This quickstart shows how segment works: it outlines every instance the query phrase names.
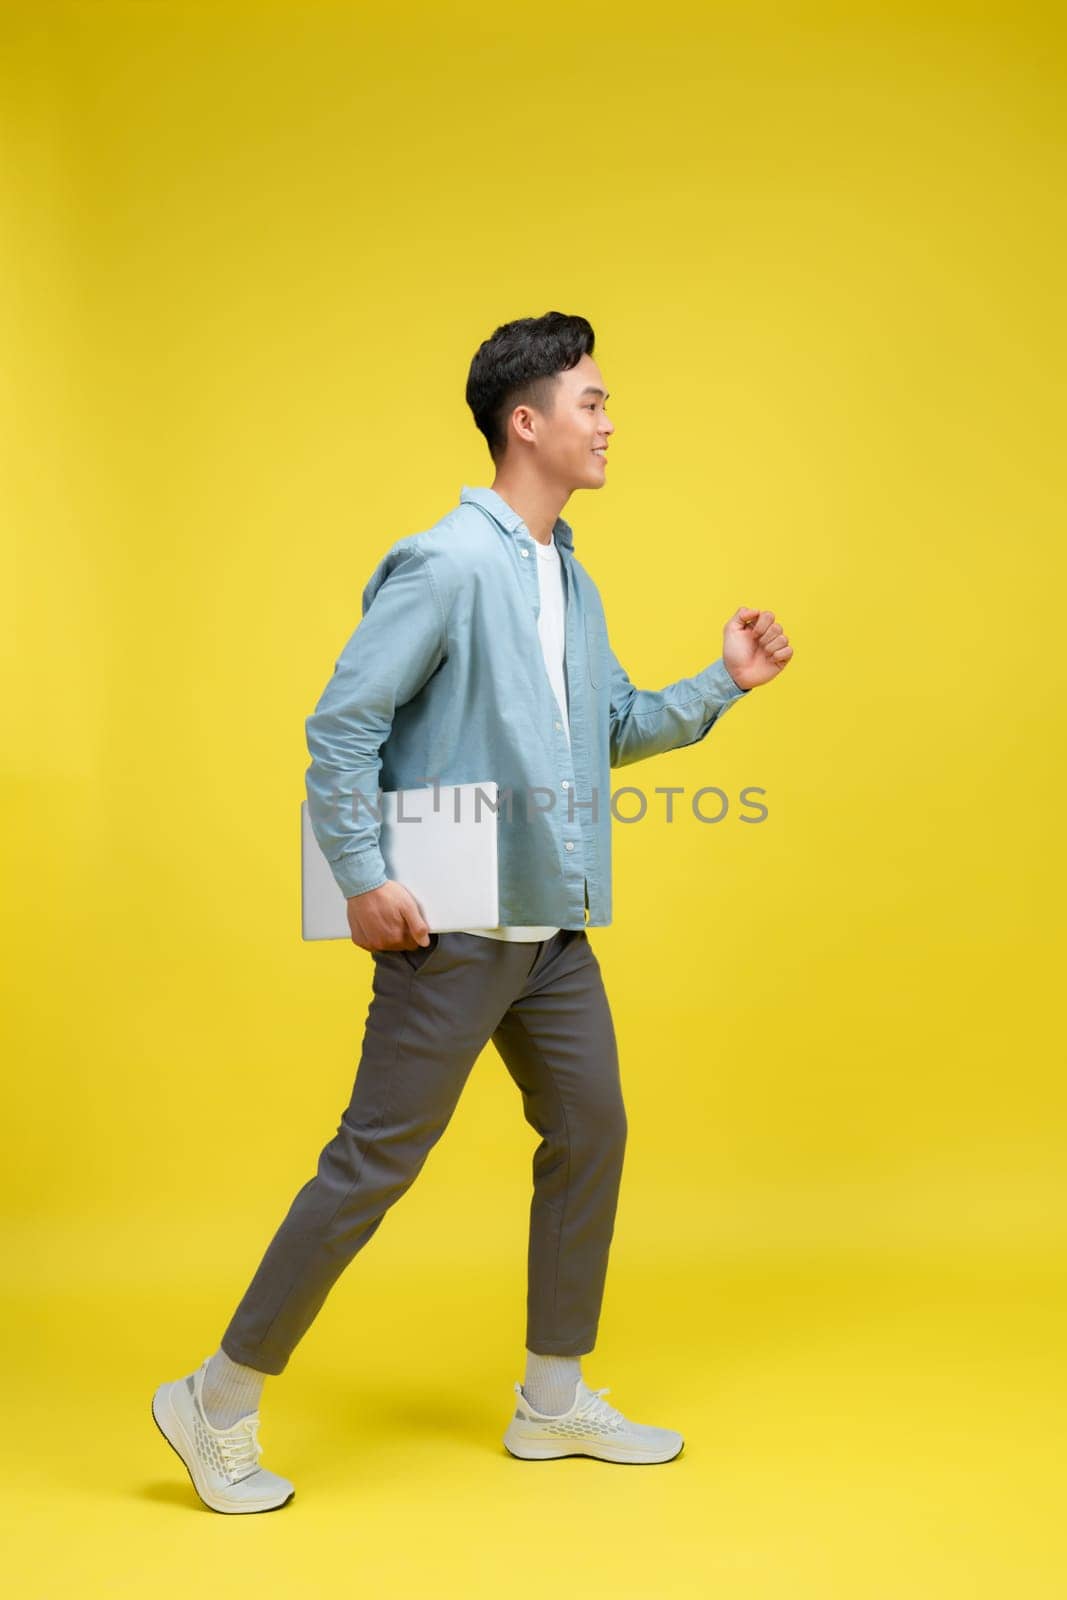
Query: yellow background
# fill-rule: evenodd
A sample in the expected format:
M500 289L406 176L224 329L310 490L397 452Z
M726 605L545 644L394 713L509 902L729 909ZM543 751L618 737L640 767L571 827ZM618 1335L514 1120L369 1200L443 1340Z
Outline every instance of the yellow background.
M879 1600L1062 1595L1064 1128L1061 921L1064 40L1051 8L1021 5L404 6L21 2L2 19L4 437L6 854L5 1491L18 1596L429 1594ZM684 1430L684 1456L643 1474L587 1460L522 1465L499 1443L522 1368L530 1131L502 1062L487 1050L427 1170L338 1284L286 1373L263 1391L264 1462L298 1485L282 1516L226 1519L203 1509L148 1413L152 1390L209 1355L273 1232L348 1101L370 989L370 959L352 946L300 942L297 840L309 714L358 615L362 585L392 540L431 525L492 468L462 397L470 356L499 322L552 309L589 316L616 426L606 488L569 502L576 552L602 587L614 647L636 683L654 688L712 662L737 605L773 608L796 647L793 663L696 746L616 773L615 783L766 788L767 822L616 824L615 924L591 933L613 1004L632 1131L599 1343L583 1374L632 1417Z

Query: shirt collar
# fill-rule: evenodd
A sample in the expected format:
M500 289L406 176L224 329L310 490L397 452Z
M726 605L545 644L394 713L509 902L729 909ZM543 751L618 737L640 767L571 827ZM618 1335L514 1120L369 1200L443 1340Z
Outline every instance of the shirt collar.
M495 491L487 487L469 487L464 485L461 489L460 502L472 502L482 506L508 533L524 532L529 534L529 530L521 516ZM573 533L569 524L561 517L557 517L552 531L555 542L573 550Z

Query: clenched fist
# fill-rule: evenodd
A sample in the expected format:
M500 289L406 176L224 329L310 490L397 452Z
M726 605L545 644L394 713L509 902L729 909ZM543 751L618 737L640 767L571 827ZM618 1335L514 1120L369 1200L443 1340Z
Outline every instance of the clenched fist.
M794 653L780 624L776 622L773 611L740 606L724 626L722 660L730 675L741 689L747 690L767 683L783 670Z

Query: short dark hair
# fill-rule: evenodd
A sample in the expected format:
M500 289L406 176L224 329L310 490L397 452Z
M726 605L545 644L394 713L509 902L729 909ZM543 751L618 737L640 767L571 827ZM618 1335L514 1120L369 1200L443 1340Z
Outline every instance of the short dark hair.
M507 447L507 417L516 405L525 403L547 413L552 409L556 375L575 366L584 354L593 354L595 335L592 327L585 317L551 311L537 318L521 318L499 326L479 347L471 363L466 388L466 398L476 424L485 437L494 463L499 461Z

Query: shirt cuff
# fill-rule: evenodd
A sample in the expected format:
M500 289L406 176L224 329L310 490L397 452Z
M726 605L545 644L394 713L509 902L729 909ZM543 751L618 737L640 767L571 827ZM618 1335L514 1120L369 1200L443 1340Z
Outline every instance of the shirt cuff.
M701 673L700 677L705 688L711 696L725 706L733 703L750 691L742 688L737 684L720 658Z
M364 893L381 886L388 881L384 860L379 850L372 849L360 852L350 852L329 863L334 878L346 899Z

